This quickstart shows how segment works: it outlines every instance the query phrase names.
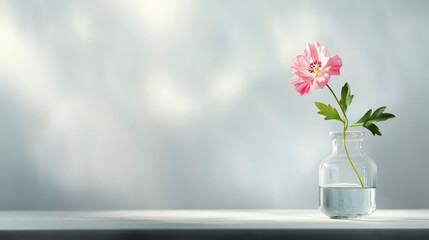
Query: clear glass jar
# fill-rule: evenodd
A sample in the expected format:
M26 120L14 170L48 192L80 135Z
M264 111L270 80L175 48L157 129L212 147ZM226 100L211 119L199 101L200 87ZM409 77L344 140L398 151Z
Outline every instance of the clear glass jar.
M347 156L344 146L344 139L342 131L329 132L333 145L333 152L325 159L321 162L319 170L319 208L323 213L332 218L354 218L371 214L376 208L376 189L377 167L373 160L363 153L362 148L362 143L364 136L364 131L346 131L346 145L351 162Z

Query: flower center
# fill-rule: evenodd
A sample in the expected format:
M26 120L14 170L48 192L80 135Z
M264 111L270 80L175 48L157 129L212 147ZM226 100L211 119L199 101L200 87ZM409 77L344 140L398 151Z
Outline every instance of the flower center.
M314 61L309 65L308 70L310 73L314 73L318 74L321 70L321 61L315 60L317 61Z

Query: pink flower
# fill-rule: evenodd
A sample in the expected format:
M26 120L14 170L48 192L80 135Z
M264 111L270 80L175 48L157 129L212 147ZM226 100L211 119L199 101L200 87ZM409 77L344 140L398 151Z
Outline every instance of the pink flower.
M297 91L302 95L308 95L312 91L319 88L323 88L329 81L331 75L340 75L340 69L342 66L342 62L341 58L337 54L333 57L329 57L329 53L326 47L321 45L317 42L314 44L307 43L309 44L305 50L304 55L299 55L295 57L292 61L292 73L297 74L291 79L291 83L295 85Z

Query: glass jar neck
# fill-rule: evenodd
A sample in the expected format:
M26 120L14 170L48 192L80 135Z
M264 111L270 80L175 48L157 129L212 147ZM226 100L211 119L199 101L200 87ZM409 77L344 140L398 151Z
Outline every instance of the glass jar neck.
M347 150L350 155L359 154L363 153L362 152L362 144L364 136L364 133L361 131L346 131L345 137L346 141ZM333 154L337 154L339 155L346 154L346 152L344 146L344 136L342 131L337 131L339 132L331 132L330 135L332 140L333 146Z

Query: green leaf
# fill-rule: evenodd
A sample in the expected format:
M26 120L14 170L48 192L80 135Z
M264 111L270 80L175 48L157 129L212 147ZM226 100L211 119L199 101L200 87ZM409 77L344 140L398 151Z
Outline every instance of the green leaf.
M343 118L342 120L338 112L335 108L328 104L328 105L319 102L315 102L316 107L320 110L318 113L326 117L325 118L324 120L338 120L342 122L343 122Z
M355 123L349 127L362 126L368 129L373 135L377 135L381 136L382 135L380 131L379 130L378 126L375 125L374 122L386 121L387 120L395 117L395 115L388 113L384 113L384 110L387 108L384 106L377 109L372 113L372 109L366 112L364 116L359 120Z
M379 130L378 126L376 126L376 125L372 123L373 124L370 124L367 126L364 125L364 127L368 129L374 136L377 135L382 136L381 132Z
M383 113L386 108L385 106L378 108L375 112L374 110L373 117L372 115L371 119L377 122L382 121L388 120L388 119L396 117L392 114L388 113Z
M364 116L362 118L352 125L350 127L358 126L362 126L364 125L366 121L368 121L371 116L372 110L371 108L370 110L366 112Z
M347 112L348 108L350 105L354 97L354 95L351 95L351 91L350 87L348 83L344 83L346 84L342 87L341 94L340 105L344 112Z

